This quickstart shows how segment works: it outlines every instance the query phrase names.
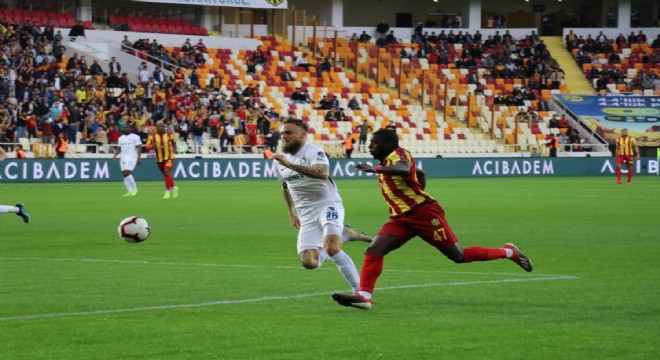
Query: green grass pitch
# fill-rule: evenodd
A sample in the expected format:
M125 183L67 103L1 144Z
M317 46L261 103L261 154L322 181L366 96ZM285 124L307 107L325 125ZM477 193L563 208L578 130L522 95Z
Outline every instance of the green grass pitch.
M0 216L0 359L547 359L660 359L660 215L660 177L635 177L633 185L614 185L614 177L499 178L493 179L429 179L428 190L444 206L448 220L464 246L477 245L495 247L513 241L534 260L535 272L527 273L508 260L456 265L420 240L414 240L385 258L385 270L378 283L373 310L365 311L337 306L330 297L331 292L350 290L331 262L316 271L304 270L297 261L295 246L296 230L289 224L278 181L179 181L180 198L162 200L162 182L139 183L140 193L136 198L123 198L123 183L1 184L0 204L25 203L33 221L26 225L11 213ZM387 220L387 210L375 180L337 180L347 211L346 222L373 234ZM133 214L149 220L153 236L142 244L129 244L119 239L116 228L119 221ZM348 243L343 247L361 268L364 243Z

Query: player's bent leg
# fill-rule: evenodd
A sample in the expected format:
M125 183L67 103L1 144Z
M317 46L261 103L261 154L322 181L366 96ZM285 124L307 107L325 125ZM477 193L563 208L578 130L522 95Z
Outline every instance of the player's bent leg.
M341 237L338 235L325 235L323 241L323 246L329 256L331 257L335 255L341 251Z
M385 255L394 250L400 247L402 243L396 236L390 235L378 234L365 252L365 256L362 269L360 275L360 291L351 295L335 293L331 296L337 303L343 306L353 307L366 310L370 309L372 305L371 299L375 286L377 280L382 273L383 261Z
M24 223L29 223L30 219L30 217L27 213L25 207L23 203L19 203L14 206L18 209L18 210L16 214L23 219Z
M371 243L365 251L365 254L371 254L383 256L387 255L390 252L399 248L402 244L396 236L390 235L384 235L380 234L375 237Z
M373 241L373 238L368 235L367 233L363 232L358 232L349 224L344 224L344 230L342 234L342 242L348 242L361 241L369 243Z
M464 263L465 261L463 249L459 243L451 243L446 246L440 247L439 250L449 259L456 263Z
M506 256L511 260L518 264L521 268L530 273L533 269L533 264L530 258L528 257L513 244L512 243L508 243L503 246L503 249L511 251L511 256Z
M319 268L319 250L315 249L309 249L302 251L299 255L300 260L303 267L310 270Z

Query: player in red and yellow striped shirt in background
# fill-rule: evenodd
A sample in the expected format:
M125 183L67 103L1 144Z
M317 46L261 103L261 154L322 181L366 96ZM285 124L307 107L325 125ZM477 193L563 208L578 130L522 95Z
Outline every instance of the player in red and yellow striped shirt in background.
M532 271L532 261L512 244L508 243L500 248L468 247L463 249L445 218L443 208L424 189L426 184L424 172L417 168L415 161L408 150L399 147L397 133L391 130L381 129L374 133L369 148L372 156L380 161L380 165L357 164L356 168L362 171L377 174L383 197L390 207L391 218L382 227L366 251L360 277L360 291L352 295L335 293L331 297L341 305L365 309L371 308L371 299L375 284L382 271L384 256L403 245L413 237L418 236L456 263L466 263L474 261L486 261L507 258L515 262L526 271Z
M174 152L176 148L176 144L174 139L174 135L166 132L166 125L162 122L158 122L156 126L157 132L148 136L147 147L149 147L154 151L158 167L164 177L166 191L163 197L164 199L177 198L178 196L178 187L175 186L171 171L173 167L174 157Z
M616 151L615 158L617 179L616 184L622 184L621 174L622 176L622 165L625 161L628 171L628 177L627 184L631 184L631 182L634 170L634 159L640 159L640 152L635 138L628 136L628 132L627 129L622 129L620 137L616 139Z

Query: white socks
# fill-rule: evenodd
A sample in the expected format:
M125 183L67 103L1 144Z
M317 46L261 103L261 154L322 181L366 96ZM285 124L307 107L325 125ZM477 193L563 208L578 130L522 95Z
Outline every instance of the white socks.
M513 255L513 250L508 248L504 248L506 254L506 258L511 258Z
M18 207L12 206L10 206L0 205L0 214L9 213L18 213L19 211Z
M319 254L317 262L318 262L318 264L317 268L320 268L330 257L324 248L320 248L319 250Z
M354 293L355 292L359 291L359 275L352 259L343 251L343 250L333 256L332 259L343 276L352 288Z
M124 177L124 180L125 186L128 192L130 192L135 189L137 188L135 181L132 175L128 175L130 176Z
M341 235L341 244L343 244L349 240L349 237L346 231L344 230Z

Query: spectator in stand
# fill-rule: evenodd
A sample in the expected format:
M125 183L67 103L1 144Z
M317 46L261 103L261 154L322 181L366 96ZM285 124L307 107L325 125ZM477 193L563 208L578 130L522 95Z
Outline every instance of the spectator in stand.
M103 74L103 70L101 66L98 62L98 60L94 60L92 65L91 65L89 69L90 75L95 76L102 76Z
M164 83L165 79L165 75L162 71L160 66L155 66L155 70L153 71L152 76L154 83L158 85L162 85Z
M307 103L306 100L305 96L300 87L297 87L290 97L292 102L298 104L302 104Z
M562 114L557 123L560 130L561 131L567 134L570 129L570 123L565 114Z
M120 73L122 68L121 69L121 64L118 62L117 61L115 57L112 57L111 60L108 65L109 67L109 72L107 73L111 74Z
M358 37L359 42L368 42L370 41L372 37L365 32L367 31L363 31L359 38Z
M349 109L354 110L360 110L360 105L356 99L354 95L349 101L347 106L348 106Z
M325 120L328 121L346 121L346 116L342 110L336 107L332 107L332 109L327 111L325 116Z
M206 60L205 53L196 51L194 53L194 61L197 67L202 67L206 64Z
M124 37L121 43L121 50L128 53L132 53L132 52L131 48L133 44L128 40L128 35L124 35Z
M192 50L193 48L193 47L189 38L187 38L180 48L181 50L181 52L186 53Z
M384 20L383 20L377 25L376 30L376 39L380 39L384 38L387 34L390 28L389 24Z
M330 100L329 101L327 95L323 95L321 100L320 100L318 106L317 104L316 109L325 110L330 110L332 106Z
M110 125L106 135L107 137L108 144L117 144L118 142L119 137L121 136L121 132L118 130L118 126L116 125Z
M317 71L317 76L322 76L320 75L324 72L330 72L332 69L332 65L330 62L328 57L327 56L321 64L319 64Z
M570 133L568 141L570 145L571 144L570 148L572 152L577 152L582 151L581 142L578 131L574 129Z
M200 80L195 70L192 70L189 76L190 85L194 88L199 88L200 86Z
M189 52L184 55L179 61L179 65L182 67L191 69L196 68L195 60L194 59L192 55L193 54Z
M608 62L608 64L612 65L615 64L620 64L621 62L619 55L615 52L610 52Z
M52 111L49 110L48 114L46 115L41 124L42 137L41 138L42 143L48 144L53 143L54 139L54 128L53 130L54 119L52 115Z
M646 44L647 42L647 38L646 34L644 34L642 30L639 30L638 34L636 35L637 43L640 44Z
M206 46L203 42L203 39L199 39L197 44L194 45L193 48L195 51L203 53L208 53L208 50Z
M306 72L310 71L309 70L309 66L308 55L305 53L298 57L295 62L295 66L301 67L305 69Z
M373 128L368 124L367 120L363 120L361 125L356 126L356 130L358 131L359 137L358 147L358 151L366 152L367 148L367 138L369 134L373 131Z
M651 46L654 49L660 49L660 34L658 34L658 36L654 40Z
M388 44L397 44L398 42L398 41L394 34L394 31L390 31L387 35L385 39L385 43Z
M259 45L254 52L252 57L252 61L259 65L265 65L266 63L266 58L261 46L262 45Z
M549 149L549 156L552 157L557 157L557 150L559 146L559 141L555 136L554 134L550 134L548 140L549 140L546 144L546 145Z
M85 28L82 21L78 21L77 23L72 26L69 33L70 41L73 41L72 42L76 40L76 37L81 36L86 38L85 33Z
M619 34L614 41L614 42L619 49L621 49L627 47L626 37L621 33L619 33ZM614 49L613 47L612 50Z
M530 153L530 157L534 158L538 158L542 156L541 155L539 151L538 151L536 147L532 147Z

